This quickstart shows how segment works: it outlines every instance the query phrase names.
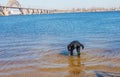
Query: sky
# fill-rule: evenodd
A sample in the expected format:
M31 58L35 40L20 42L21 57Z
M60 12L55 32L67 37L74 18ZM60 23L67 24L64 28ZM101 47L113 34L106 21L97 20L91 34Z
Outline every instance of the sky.
M37 8L48 9L65 9L80 8L85 8L100 7L110 8L113 7L119 7L120 5L120 0L17 0L22 6L23 7ZM6 5L8 1L9 0L0 0L0 5Z

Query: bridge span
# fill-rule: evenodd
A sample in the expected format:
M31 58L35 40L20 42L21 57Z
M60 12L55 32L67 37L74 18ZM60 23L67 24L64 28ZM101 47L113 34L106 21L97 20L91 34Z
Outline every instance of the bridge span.
M54 10L38 9L31 8L17 7L12 7L4 6L0 6L0 15L7 16L7 15L11 15L11 9L18 9L21 15L32 14L44 14L53 13Z
M11 9L17 9L20 13L19 12L20 15L33 14L43 14L54 13L55 10L39 9L33 8L29 8L21 7L20 3L16 0L9 0L6 6L4 6L0 5L0 15L5 16L11 15L12 14Z

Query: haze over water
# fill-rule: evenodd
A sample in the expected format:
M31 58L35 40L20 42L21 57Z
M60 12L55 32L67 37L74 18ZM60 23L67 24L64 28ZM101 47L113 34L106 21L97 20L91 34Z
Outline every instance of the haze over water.
M38 77L42 76L43 77L119 77L120 75L120 16L120 12L97 12L95 13L85 13L53 14L32 15L20 16L10 16L0 17L0 77L34 77L32 76ZM68 56L68 53L66 47L69 43L70 42L74 40L77 40L84 44L86 49L81 52L81 56L79 59L76 55L72 57Z

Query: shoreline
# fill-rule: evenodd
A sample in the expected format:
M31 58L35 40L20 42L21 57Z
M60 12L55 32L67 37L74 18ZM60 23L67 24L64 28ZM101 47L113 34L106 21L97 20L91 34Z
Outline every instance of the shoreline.
M84 13L89 12L117 12L118 11L119 12L120 11L120 7L110 8L97 7L89 8L80 8L66 9L37 9L37 12L35 8L35 12L33 9L31 12L26 12L28 11L21 12L21 10L19 8L15 7L16 9L15 11L12 10L14 7L11 7L11 10L9 9L5 10L1 10L0 12L0 16L4 16L17 15L31 15L44 14L53 14L66 13L82 13L86 12ZM0 6L2 7L0 9L3 7L5 6ZM27 11L27 8L26 9Z
M9 61L5 61L1 62L1 63L1 66L7 66L1 70L0 76L3 77L28 77L33 76L40 77L38 76L49 77L81 77L97 77L98 75L98 74L102 76L109 76L106 74L109 74L111 76L120 76L119 71L120 71L119 66L114 66L114 67L110 65L106 61L110 60L110 62L114 62L115 60L119 65L119 61L118 61L120 58L114 58L114 59L110 57L104 57L101 55L97 55L99 52L99 54L105 52L104 50L94 49L87 49L89 50L85 50L81 53L81 57L73 56L66 56L65 54L61 54L58 52L56 52L61 50L50 51L52 52L50 54L49 51L46 51L46 54L43 56L36 59L37 58L33 58L30 60L25 60ZM29 55L31 53L29 53L25 55ZM89 54L92 53L93 53L94 51L94 54ZM9 62L8 63L8 64L5 63ZM4 65L2 65L2 64L6 64ZM35 53L38 54L40 53ZM58 58L53 58L56 57ZM54 53L55 52L57 53ZM22 54L21 55L22 57ZM105 62L107 63L104 63ZM11 65L12 64L14 65ZM19 67L16 67L17 66Z
M120 10L116 11L111 11L113 10L109 11L90 11L78 12L64 12L52 13L48 13L36 14L27 14L23 15L21 14L17 14L5 15L0 15L0 17L3 17L6 16L4 17L9 16L24 16L37 15L44 15L57 14L65 14L78 13L99 13L112 12L120 12Z

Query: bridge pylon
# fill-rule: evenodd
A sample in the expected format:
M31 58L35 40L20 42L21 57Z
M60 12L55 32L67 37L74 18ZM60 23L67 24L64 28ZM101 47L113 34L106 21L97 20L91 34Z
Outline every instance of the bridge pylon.
M16 7L21 8L21 4L16 0L9 0L6 6L11 7Z

